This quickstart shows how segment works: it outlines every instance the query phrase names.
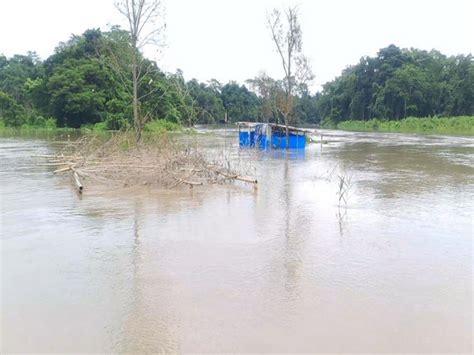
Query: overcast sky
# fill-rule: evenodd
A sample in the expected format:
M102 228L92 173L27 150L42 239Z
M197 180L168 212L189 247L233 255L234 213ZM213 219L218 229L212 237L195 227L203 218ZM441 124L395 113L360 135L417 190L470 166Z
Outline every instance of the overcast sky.
M166 47L159 51L148 47L147 56L155 58L164 70L173 72L178 68L183 70L186 79L196 78L205 82L213 77L224 83L230 80L236 80L242 83L263 70L275 77L281 77L280 63L265 23L265 15L271 8L299 4L305 53L310 59L316 77L312 87L316 91L322 84L339 75L346 66L357 63L360 57L366 55L375 55L378 50L392 43L405 48L413 47L428 50L435 48L448 55L474 53L474 0L386 0L304 0L292 1L270 0L164 0L166 7ZM105 31L112 24L125 24L113 5L114 0L0 0L0 52L8 56L36 51L43 60L53 53L55 46L61 41L65 41L73 34L80 34L89 28L100 28Z

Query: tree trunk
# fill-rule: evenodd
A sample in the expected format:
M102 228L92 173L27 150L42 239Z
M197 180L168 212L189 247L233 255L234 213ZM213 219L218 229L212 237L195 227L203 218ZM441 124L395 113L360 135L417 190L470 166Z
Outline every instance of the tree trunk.
M132 104L133 110L133 118L135 133L135 139L137 143L141 141L142 128L142 124L139 112L138 91L138 84L137 61L135 53L132 57L132 70L133 92L133 100Z
M284 117L285 121L286 143L286 148L288 151L289 147L289 121L291 113L293 109L291 93L292 88L290 78L288 81L288 89L286 107L286 111ZM290 66L289 69L287 70L290 70Z

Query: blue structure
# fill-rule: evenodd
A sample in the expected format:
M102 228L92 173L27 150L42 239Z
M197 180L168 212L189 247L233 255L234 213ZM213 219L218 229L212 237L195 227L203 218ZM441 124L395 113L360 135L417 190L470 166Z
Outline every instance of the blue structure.
M254 147L255 145L255 132L253 131L247 132L249 131L239 131L239 143L240 147Z
M289 149L304 149L305 147L306 139L305 135L290 133L288 141ZM271 138L271 144L272 148L277 149L286 149L287 140L286 139L286 132L273 132Z
M238 122L239 130L239 147L256 147L262 149L266 149L270 148L277 149L286 149L287 142L286 135L286 127L278 124L266 123ZM306 134L308 130L301 129L293 127L289 127L288 149L304 149L306 141Z

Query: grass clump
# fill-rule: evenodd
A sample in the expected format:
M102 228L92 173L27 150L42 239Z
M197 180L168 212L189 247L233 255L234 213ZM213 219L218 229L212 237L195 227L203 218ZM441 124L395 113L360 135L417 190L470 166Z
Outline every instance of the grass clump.
M159 120L154 120L149 122L145 125L144 130L146 132L154 133L175 132L181 132L182 130L182 126L176 123L163 119L157 119Z

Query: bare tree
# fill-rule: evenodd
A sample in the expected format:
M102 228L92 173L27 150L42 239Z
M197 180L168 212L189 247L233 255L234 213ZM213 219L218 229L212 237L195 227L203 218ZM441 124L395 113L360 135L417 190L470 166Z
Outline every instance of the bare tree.
M132 98L133 120L136 140L140 141L145 122L147 116L142 114L140 110L140 98L138 94L139 85L142 80L148 73L151 66L144 66L144 58L141 52L145 46L152 44L157 45L161 44L163 34L165 27L163 15L163 5L161 0L116 0L115 5L118 10L127 20L129 27L130 39L131 63L130 68L132 79Z
M278 105L278 109L283 117L286 125L286 144L287 150L289 145L289 132L288 127L293 115L294 107L294 96L297 88L311 81L314 77L307 59L302 52L302 32L298 16L298 7L290 7L282 12L276 8L267 15L267 24L271 32L272 38L280 58L284 73L283 83L285 94L285 101L280 105Z

